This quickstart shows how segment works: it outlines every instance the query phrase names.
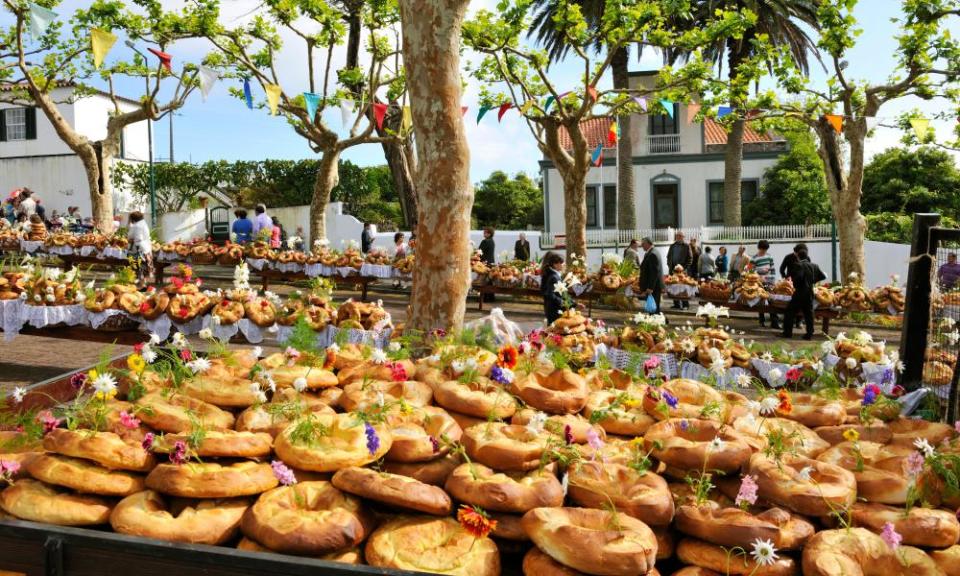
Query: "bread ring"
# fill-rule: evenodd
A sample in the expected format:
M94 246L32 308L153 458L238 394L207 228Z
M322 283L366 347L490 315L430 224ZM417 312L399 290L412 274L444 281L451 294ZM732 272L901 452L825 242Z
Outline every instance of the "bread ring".
M181 393L187 396L210 404L214 406L226 408L245 408L255 404L258 400L257 396L250 388L251 381L246 379L227 376L219 377L209 374L204 374L189 378L181 384Z
M573 414L582 410L587 400L588 389L583 377L568 369L546 371L541 369L515 378L508 388L510 392L519 397L527 404L550 414Z
M380 458L388 452L392 443L392 435L386 426L380 424L371 426L378 441L371 444L366 432L367 427L352 414L318 414L314 413L287 426L282 433L275 438L274 449L277 455L290 466L305 470L319 472L331 472L350 466L362 466Z
M116 294L110 290L102 289L101 290L97 290L93 298L89 298L84 301L84 307L88 310L95 313L100 313L113 307L116 299Z
M817 460L831 464L852 471L857 483L857 496L867 501L888 504L904 504L907 500L911 482L907 472L907 459L915 450L911 447L891 445L883 445L872 442L858 441L859 460L852 442L841 442L818 456Z
M226 430L209 430L204 432L200 445L191 447L191 452L201 458L267 458L272 452L272 437L268 434L242 431ZM153 445L153 451L163 453L169 452L178 441L188 443L190 439L190 434L166 434L157 438Z
M343 394L340 398L339 405L345 411L365 410L376 403L381 397L387 402L395 402L402 399L406 404L416 407L428 406L433 396L430 386L422 382L410 380L404 381L391 381L376 380L372 381L355 381L343 386Z
M691 538L685 538L678 544L676 554L680 561L686 564L692 564L727 575L774 576L796 576L800 573L795 562L790 556L781 556L770 565L758 565L747 552L732 552L718 545Z
M293 554L316 555L343 550L358 545L368 533L371 522L358 499L342 492L326 481L304 481L291 486L282 486L263 493L243 517L241 527L246 536L274 551Z
M165 398L161 392L149 392L136 401L137 405L150 408L139 412L140 419L150 427L162 432L173 433L188 432L192 430L195 421L199 421L205 429L222 430L233 428L235 419L232 414L204 401L182 394L174 394Z
M386 455L386 460L408 462L422 462L432 460L446 454L450 449L450 443L458 442L462 436L462 429L452 417L442 408L428 406L412 409L409 413L397 412L389 414L387 420L393 440L390 450ZM442 446L440 439L446 439Z
M872 421L867 425L857 423L851 424L847 423L835 426L824 426L813 429L820 437L831 445L835 445L846 441L843 435L849 430L854 430L858 435L860 442L874 442L880 444L885 444L890 443L893 437L893 432L884 422L878 421Z
M780 508L772 508L756 514L734 507L721 507L718 503L708 501L705 505L684 505L677 509L675 521L677 529L686 534L713 544L748 549L755 540L759 539L771 541L777 549L801 549L805 543L816 531L812 524L800 516L792 514Z
M169 464L161 464L152 470L146 479L146 486L163 494L192 498L228 498L258 494L276 487L278 483L269 464L250 461L242 461L232 464L223 465L211 462L191 463L183 465Z
M255 297L243 303L245 317L255 324L260 327L268 327L273 325L276 321L276 309L273 304L267 299L263 297Z
M143 449L139 442L124 439L112 432L95 432L87 430L71 430L63 428L57 428L44 435L43 446L47 451L73 457L91 460L109 469L126 470L138 472L150 471L157 463L153 455Z
M543 453L546 448L546 439L524 427L495 422L491 422L473 426L464 430L462 441L465 450L470 459L497 470L516 471L530 470L540 466Z
M583 507L602 509L612 505L617 510L641 521L650 526L669 526L674 515L674 502L666 481L658 475L652 472L642 474L623 464L604 463L597 461L582 461L569 468L569 495L572 501Z
M140 304L139 309L140 314L146 321L155 320L165 313L170 303L170 297L165 291L158 291L147 295Z
M954 436L955 432L952 426L939 422L931 422L919 419L900 418L887 424L893 435L891 443L896 445L913 446L915 440L924 438L933 446L937 446L945 440Z
M97 496L74 494L36 480L22 479L0 492L0 508L19 519L48 524L67 526L97 525L106 523L110 515L111 505L108 500Z
M657 552L657 540L651 529L644 523L627 515L617 515L603 510L579 508L537 508L525 513L522 522L524 529L538 548L559 562L580 571L601 576L633 576L647 573L654 568Z
M629 436L641 436L657 421L642 407L643 399L646 395L647 386L632 386L621 391L607 389L590 392L583 413L590 421L594 421L608 433Z
M358 364L341 369L337 375L339 379L340 384L345 385L355 380L392 380L395 367L387 364L378 364L367 362L362 362ZM407 359L403 359L390 363L403 369L408 379L415 379L416 373L416 365L411 361ZM342 351L336 355L340 356L343 352Z
M768 436L772 431L777 433L787 451L814 459L821 453L829 448L830 444L819 436L816 432L798 422L783 418L765 418L759 419L746 417L742 417L735 420L732 425L737 430L745 435L754 437L758 440L766 442Z
M758 452L750 458L747 474L757 476L758 496L800 514L812 516L827 516L834 512L845 510L855 501L857 494L856 480L853 473L839 466L798 456L785 455L778 461ZM801 476L801 471L809 467L809 480L804 480Z
M185 294L181 293L176 295L171 298L167 309L167 313L170 319L176 323L186 323L201 314L208 308L211 303L210 299L205 295L200 293L192 294Z
M752 452L750 445L742 434L731 427L711 420L690 419L686 420L672 419L659 422L648 429L644 436L645 445L658 460L681 470L718 470L724 472L735 472L750 459ZM722 443L719 448L711 445L717 437Z
M325 308L311 305L303 309L302 314L310 328L316 331L320 331L324 329L332 323L332 316L330 311Z
M114 530L118 533L167 541L197 544L220 545L233 538L237 531L242 517L249 503L242 499L223 500L203 500L175 510L168 509L168 504L160 494L152 490L145 490L126 497L117 504L110 516L110 522Z
M244 305L240 302L225 298L216 304L212 310L212 314L220 319L220 323L224 325L233 325L245 316Z
M287 426L296 420L297 415L286 409L292 405L288 403L274 402L252 407L245 410L237 417L236 426L236 431L257 432L263 432L275 437L282 433ZM298 408L303 411L324 414L335 414L334 410L325 403L319 401L315 402L306 402ZM304 394L298 402L302 402ZM274 400L278 399L276 394Z
M724 415L722 410L703 410L707 406L723 407L724 403L724 398L718 391L706 384L694 380L682 378L676 378L666 382L659 388L668 392L678 400L677 407L664 411L659 396L655 397L649 394L643 395L643 405L648 414L658 420L665 420L669 418L703 418L712 420L723 421Z
M479 376L472 382L464 383L454 380L443 381L434 387L434 401L447 410L485 419L489 417L496 419L510 418L516 411L516 403L509 393L501 386L485 377Z
M788 412L777 411L778 416L799 422L809 428L840 425L844 422L846 415L846 410L842 402L834 400L829 400L815 394L801 393L790 394L792 409Z
M470 534L453 518L405 517L400 516L389 520L380 525L368 540L365 549L366 562L371 566L445 574L453 576L500 576L500 558L497 546L490 538L476 538Z
M391 506L439 516L449 515L452 510L452 501L445 491L438 487L423 483L407 476L386 473L359 467L350 467L337 470L331 481L336 488L366 499L384 503Z
M946 576L960 576L960 545L955 545L943 550L934 550L929 553L930 556L938 566L942 569Z
M299 378L304 378L308 389L317 389L338 386L338 379L333 373L318 366L310 366L298 364L291 365L285 365L272 369L270 373L278 388L292 387L294 382Z
M141 306L146 298L146 294L136 291L132 292L125 292L120 295L117 301L117 304L120 309L133 316L137 316L141 315Z
M582 576L583 573L572 568L563 565L552 558L538 548L534 546L524 555L522 566L524 576Z
M277 312L276 323L282 326L293 326L302 314L304 306L303 302L299 300L290 299L283 304Z
M555 507L562 506L564 498L563 490L552 469L536 469L526 473L514 472L497 472L481 464L473 463L459 465L446 479L445 488L449 494L459 501L478 506L487 511L521 514L537 507Z
M143 477L124 471L113 471L86 460L53 454L39 454L28 462L27 469L32 477L52 485L64 486L81 493L120 497L129 495L143 489Z
M559 435L564 435L568 427L574 443L585 445L588 441L588 433L591 429L599 438L603 439L607 436L605 430L598 425L591 424L589 420L578 414L568 414L558 415L554 414L547 417L544 427L546 431ZM517 411L511 418L510 424L527 426L538 411L526 408Z
M917 549L909 546L899 546L895 551L879 536L863 528L820 531L809 540L803 552L802 565L804 576L942 576L942 572L928 555Z
M449 476L462 462L458 455L449 453L445 456L426 462L415 462L411 463L386 461L383 465L383 470L387 472L411 477L427 484L442 487Z
M893 524L895 529L902 537L902 544L928 548L945 548L956 544L960 536L960 523L954 513L943 510L918 507L912 507L906 514L904 509L883 504L855 502L851 510L851 520L853 525L866 528L875 533L881 533L887 523Z

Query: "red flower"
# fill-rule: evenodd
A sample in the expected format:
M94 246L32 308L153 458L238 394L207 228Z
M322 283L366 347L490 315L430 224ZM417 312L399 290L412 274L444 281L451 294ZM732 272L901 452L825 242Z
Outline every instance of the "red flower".
M388 366L391 372L391 377L393 381L397 382L401 382L406 381L408 376L406 372L405 368L402 363L398 362L392 362L388 364Z
M490 519L486 513L477 506L466 505L462 505L458 511L457 518L462 528L476 538L482 538L487 536L497 525L497 521Z
M186 318L188 316L189 312L187 308L183 307L181 307L179 312L179 316L182 318Z
M189 349L185 348L180 351L180 355L181 359L185 362L192 360L192 353Z
M172 278L171 276L171 282L174 286L178 290L182 288L184 284L183 280L177 276L173 276Z
M149 311L150 307L148 302L144 301L140 305L139 309L141 313L145 313Z
M794 384L798 382L802 376L802 371L799 367L795 367L788 369L785 376L788 383Z
M137 354L141 354L144 348L145 344L145 343L141 342L136 344L133 347L134 352Z
M265 309L269 307L269 303L265 300L260 300L261 308Z
M519 354L517 348L511 345L512 346L506 346L500 349L498 353L498 363L501 367L505 367L511 369L515 368L517 363Z

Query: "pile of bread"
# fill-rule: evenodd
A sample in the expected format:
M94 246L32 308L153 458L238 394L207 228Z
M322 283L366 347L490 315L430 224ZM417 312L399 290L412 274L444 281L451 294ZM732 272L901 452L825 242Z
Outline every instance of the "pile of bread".
M763 301L767 299L769 295L767 291L764 287L763 281L759 274L750 271L742 276L735 288L735 295L737 302L746 305L754 305L759 301Z
M14 483L0 493L0 510L20 519L70 526L110 526L119 533L171 541L233 546L250 551L270 551L385 568L470 576L498 575L508 562L516 562L526 575L562 574L711 576L717 574L834 576L860 574L955 576L960 568L960 526L954 512L960 500L927 465L914 479L907 473L921 450L960 456L960 440L952 426L899 418L896 409L863 407L863 392L847 388L838 396L791 393L769 405L770 392L754 399L689 379L649 380L607 368L575 371L548 363L529 342L518 351L444 343L414 362L398 344L381 351L353 345L318 351L289 351L260 358L258 350L240 349L207 359L205 367L178 383L149 367L121 378L119 399L104 400L104 415L96 429L68 429L54 422L40 439L9 431L0 436L0 461L20 463ZM894 548L881 537L889 524L903 540ZM722 335L703 332L699 343L711 345ZM907 512L912 486L923 495ZM759 542L776 556L753 556Z
M733 290L732 284L726 280L718 279L713 279L702 281L699 286L699 293L702 299L717 302L725 302L729 301Z
M686 273L682 266L678 265L674 269L673 273L665 276L664 283L668 285L675 284L679 284L691 286L698 286L697 280Z

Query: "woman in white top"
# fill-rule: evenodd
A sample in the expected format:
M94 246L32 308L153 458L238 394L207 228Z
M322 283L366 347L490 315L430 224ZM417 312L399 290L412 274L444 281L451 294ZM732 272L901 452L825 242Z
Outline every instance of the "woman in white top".
M154 272L152 248L152 242L149 229L142 212L134 211L129 214L129 220L127 236L130 244L130 252L139 263L137 267L137 286L141 288L146 284L154 281Z

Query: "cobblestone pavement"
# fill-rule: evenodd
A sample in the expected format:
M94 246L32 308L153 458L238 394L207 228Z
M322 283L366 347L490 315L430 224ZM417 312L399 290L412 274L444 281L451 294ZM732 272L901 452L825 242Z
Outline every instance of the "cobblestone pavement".
M0 341L0 389L37 382L94 364L109 345L99 343L27 336L19 336L9 342ZM496 302L484 305L484 312L477 311L477 301L475 295L467 301L467 321L489 314L490 307L501 307L508 318L516 322L526 331L543 325L542 303L532 299L518 299L499 296ZM793 347L811 345L798 338L790 342L782 341L775 329L759 327L756 316L735 313L730 320L720 319L745 340L766 343L780 343ZM395 323L405 322L408 295L401 291L379 289L369 293L370 300L380 299L393 316ZM604 306L594 308L592 316L614 326L621 325L632 313ZM702 325L702 319L697 319L692 312L677 312L666 309L667 316L673 326L684 326L688 321L692 327ZM899 331L868 328L875 338L882 339L895 346L899 344ZM831 327L832 334L842 331L851 331L856 327L846 322L835 322ZM352 296L357 297L357 292L339 291L333 296L336 303ZM225 276L209 283L215 286L228 287L229 279ZM122 354L129 351L128 347L114 346L113 354ZM294 289L287 286L274 286L277 292L284 293ZM813 346L824 337L818 334ZM201 272L202 277L208 278L206 272Z

